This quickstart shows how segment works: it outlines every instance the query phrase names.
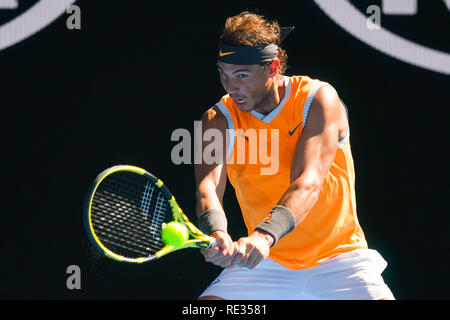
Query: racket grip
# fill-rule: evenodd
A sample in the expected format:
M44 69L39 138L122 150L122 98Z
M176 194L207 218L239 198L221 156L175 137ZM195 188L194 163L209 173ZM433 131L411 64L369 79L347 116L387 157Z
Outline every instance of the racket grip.
M211 237L209 237L210 245L209 243L208 249L211 248L215 247L217 244L217 242L215 238Z

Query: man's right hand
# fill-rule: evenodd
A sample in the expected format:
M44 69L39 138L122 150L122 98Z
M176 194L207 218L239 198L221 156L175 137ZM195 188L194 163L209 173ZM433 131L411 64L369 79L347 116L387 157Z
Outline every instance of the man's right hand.
M200 252L204 255L205 261L213 263L213 264L224 268L228 268L234 266L234 259L239 250L235 242L233 242L229 234L221 231L217 231L209 235L217 240L217 245L211 248L207 249L201 249Z

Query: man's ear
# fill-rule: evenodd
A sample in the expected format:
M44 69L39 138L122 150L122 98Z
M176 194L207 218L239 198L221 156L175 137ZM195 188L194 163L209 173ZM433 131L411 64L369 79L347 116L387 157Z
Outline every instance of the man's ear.
M280 63L278 59L273 59L270 65L270 76L272 77L276 75L278 70L280 66Z

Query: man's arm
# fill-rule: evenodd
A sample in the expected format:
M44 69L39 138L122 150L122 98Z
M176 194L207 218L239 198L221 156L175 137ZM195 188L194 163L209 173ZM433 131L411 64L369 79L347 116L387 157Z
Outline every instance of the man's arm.
M295 152L291 169L291 185L282 197L278 204L286 207L293 213L296 225L301 223L316 203L322 187L325 178L334 160L337 151L340 129L347 124L342 111L340 100L335 90L330 86L326 86L321 87L318 91L314 100L311 105L308 119Z
M322 187L323 182L334 160L337 149L340 129L343 123L340 101L336 92L331 86L323 86L318 91L311 105L307 122L300 138L295 152L291 169L291 185L278 202L280 206L287 208L278 220L283 225L291 218L293 226L284 226L291 230L304 219L316 203ZM271 247L276 239L270 232L271 225L268 229L260 224L261 228L256 228L255 232L248 237L239 239L238 244L243 252L236 260L237 264L244 265L251 268L255 266L268 256ZM272 222L276 219L272 217Z
M222 113L214 107L205 112L201 119L202 131L198 141L194 142L202 147L197 148L198 152L203 152L204 148L210 143L222 143L223 149L223 156L222 163L218 163L208 164L203 162L203 156L201 163L195 165L195 175L197 187L196 192L196 212L198 217L209 210L214 210L216 215L221 213L225 216L219 217L223 220L226 219L222 202L227 180L226 173L226 133L227 125L226 120ZM210 235L216 238L217 242L217 246L209 249L202 249L201 251L207 261L226 268L232 264L232 258L235 252L235 246L231 238L227 233L226 226L222 223L222 230L213 231ZM203 132L209 129L219 129L222 134L223 139L221 142L215 141L210 142L202 140Z
M211 164L205 164L202 157L202 163L195 165L195 175L197 186L196 195L197 201L196 208L197 216L209 209L216 209L223 210L222 201L226 184L226 170L225 159L226 155L225 154L222 163L218 164L215 163ZM205 112L201 119L202 129L201 135L195 143L202 147L196 149L202 153L206 146L210 143L218 143L215 141L211 142L205 141L201 138L203 136L203 132L209 129L218 129L222 132L222 136L226 138L226 121L224 116L214 108L212 108ZM221 143L226 151L225 138Z

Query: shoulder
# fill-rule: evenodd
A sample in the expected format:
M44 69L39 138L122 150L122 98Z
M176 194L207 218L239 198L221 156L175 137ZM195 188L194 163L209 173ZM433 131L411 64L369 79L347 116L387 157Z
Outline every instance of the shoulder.
M288 77L290 82L291 90L292 94L300 100L305 99L309 99L313 100L319 91L329 91L329 89L334 90L334 88L328 83L319 79L313 78L306 75L296 75ZM321 89L325 87L329 88Z
M324 106L328 106L328 105L332 106L336 104L337 102L339 105L340 100L337 92L334 87L327 83L324 83L317 91L317 92L314 99L317 103L319 103Z
M201 120L204 129L215 128L220 130L225 131L227 127L227 123L225 115L221 112L217 106L213 106L203 113Z
M338 95L334 87L328 83L317 79L312 79L307 77L303 86L301 89L303 93L303 99L305 99L303 113L303 119L305 124L310 117L312 112L313 113L318 111L323 112L327 109L331 111L335 109L338 110L340 105L340 100Z
M340 99L337 92L334 87L327 83L324 83L317 91L311 104L310 110L308 116L308 122L315 122L318 126L322 126L325 123L332 124L333 126L338 125L341 120L342 116L341 104Z

